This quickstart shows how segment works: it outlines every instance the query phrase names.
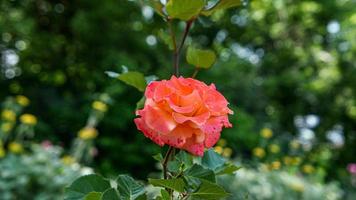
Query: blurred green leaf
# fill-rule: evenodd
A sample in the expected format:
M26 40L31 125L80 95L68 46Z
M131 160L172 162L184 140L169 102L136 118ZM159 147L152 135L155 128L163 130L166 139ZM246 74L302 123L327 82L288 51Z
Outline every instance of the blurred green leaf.
M168 192L164 189L163 190L162 188L161 193L162 200L170 200L170 196Z
M229 194L221 187L214 183L204 180L203 179L199 189L195 192L190 195L195 199L214 200L220 199L228 196Z
M65 191L65 199L68 200L80 200L85 199L88 194L92 192L103 192L109 188L110 188L110 183L102 177L98 175L94 174L89 175L83 176L74 181ZM94 193L87 198L92 198L96 195Z
M146 99L144 95L136 104L136 110L142 109L144 106L145 101Z
M193 163L193 156L185 151L184 150L180 150L178 154L176 155L176 159L183 163L186 167L190 167Z
M158 0L147 0L148 4L160 15L163 17L165 17L165 14L163 12L164 5Z
M140 196L145 193L145 191L144 186L136 181L131 177L127 175L119 175L117 179L116 178L117 186L117 187L120 193L120 198L126 200L131 200L136 199Z
M183 192L184 190L185 183L182 178L178 178L174 179L148 179L149 183L153 185L154 186L162 187L171 189L179 192Z
M118 76L118 79L129 85L133 86L134 87L140 91L142 92L145 90L146 86L146 82L145 78L143 74L138 72L131 71L126 73L125 73Z
M91 192L85 196L84 199L85 200L101 200L102 193L100 192Z
M171 18L175 18L187 21L198 15L203 8L205 4L205 0L193 0L195 1L189 0L171 0L166 4L166 8L167 12Z
M198 68L210 68L214 63L216 59L216 57L215 53L211 50L204 50L195 48L190 46L187 51L187 53L186 58L188 63Z
M173 40L172 42L172 37L166 32L162 29L161 28L158 32L158 37L167 45L170 50L173 50L174 49Z
M241 0L219 0L215 5L208 9L201 12L202 14L208 16L212 14L216 11L222 9L226 9L238 6L241 4Z

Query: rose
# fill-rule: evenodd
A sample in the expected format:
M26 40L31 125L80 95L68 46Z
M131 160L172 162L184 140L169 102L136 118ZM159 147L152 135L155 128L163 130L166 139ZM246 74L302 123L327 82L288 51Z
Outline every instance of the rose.
M172 76L170 80L155 81L150 83L147 87L145 93L146 101L143 109L136 112L140 117L134 120L137 127L147 137L159 145L162 146L166 144L177 148L186 150L195 155L202 156L204 153L204 148L209 148L215 145L219 138L223 127L231 127L228 118L228 114L234 114L227 106L229 104L222 94L217 91L213 83L209 86L202 82L191 78L176 77Z

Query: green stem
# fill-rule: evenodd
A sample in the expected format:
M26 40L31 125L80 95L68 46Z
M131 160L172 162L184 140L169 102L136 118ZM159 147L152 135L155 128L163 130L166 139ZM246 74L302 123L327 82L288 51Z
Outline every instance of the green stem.
M192 78L195 78L197 75L199 71L199 68L195 68L195 70L192 76Z
M163 173L164 179L168 179L169 178L168 175L168 163L172 154L173 152L174 154L174 147L170 146L163 160L162 165L163 169Z

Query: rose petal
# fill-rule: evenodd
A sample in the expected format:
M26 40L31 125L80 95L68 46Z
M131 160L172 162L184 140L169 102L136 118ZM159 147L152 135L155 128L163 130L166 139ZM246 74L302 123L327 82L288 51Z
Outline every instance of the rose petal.
M138 130L142 131L145 136L149 138L157 144L163 147L164 143L160 137L160 135L155 131L151 129L146 125L142 119L143 118L135 118L134 121L136 125Z
M149 127L150 128L160 133L168 133L173 130L176 126L177 124L174 120L170 114L163 110L158 107L153 107L149 105L146 104L143 110L138 111L138 113Z

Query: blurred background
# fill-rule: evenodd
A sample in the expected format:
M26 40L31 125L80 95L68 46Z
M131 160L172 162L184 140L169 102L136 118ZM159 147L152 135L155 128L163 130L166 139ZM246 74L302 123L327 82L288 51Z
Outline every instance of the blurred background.
M110 177L122 173L129 173L140 179L157 170L156 163L151 156L161 149L138 132L133 122L136 104L142 96L141 92L107 76L106 71L121 72L123 68L166 79L171 75L171 52L166 44L166 22L150 7L141 1L111 0L101 1L87 0L1 0L0 5L0 99L1 106L0 133L0 199L15 199L29 194L34 199L53 199L55 194L61 195L62 189L81 173L94 171ZM290 199L352 199L356 193L356 0L326 0L322 1L300 0L256 0L243 2L238 8L217 12L210 18L201 17L195 22L187 42L214 49L219 59L211 69L199 72L197 78L207 83L215 83L217 87L226 97L235 113L230 119L234 128L224 130L215 150L245 167L234 177L226 177L226 186L235 196L231 199L241 199L245 197L253 199L277 199L288 194ZM181 62L181 75L189 77L195 69L186 63L184 53ZM176 32L184 31L184 24L176 23ZM48 180L54 181L49 187Z

